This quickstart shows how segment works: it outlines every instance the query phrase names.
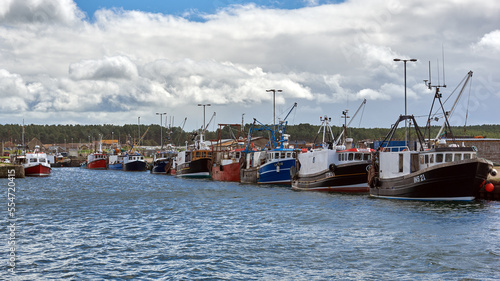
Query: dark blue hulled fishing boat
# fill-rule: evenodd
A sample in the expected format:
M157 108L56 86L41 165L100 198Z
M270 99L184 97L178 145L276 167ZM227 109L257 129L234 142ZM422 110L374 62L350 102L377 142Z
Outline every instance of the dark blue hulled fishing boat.
M171 170L176 167L174 167L174 160L177 155L176 151L170 150L172 151L163 151L156 153L153 157L153 166L151 170L151 173L156 174L171 174Z
M257 176L258 176L257 184L279 184L290 185L291 183L290 169L295 166L296 157L299 150L289 147L289 135L284 133L288 122L285 120L297 105L295 102L294 104L283 121L281 121L277 129L272 131L272 137L271 141L274 148L266 152L264 163L259 167ZM276 131L279 135L279 141L276 140Z

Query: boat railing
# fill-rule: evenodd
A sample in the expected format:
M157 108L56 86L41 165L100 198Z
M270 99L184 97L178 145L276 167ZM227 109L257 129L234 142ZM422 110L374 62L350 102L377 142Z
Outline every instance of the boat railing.
M383 147L382 150L384 152L395 152L408 151L409 149L409 147L407 146L391 146L389 147Z

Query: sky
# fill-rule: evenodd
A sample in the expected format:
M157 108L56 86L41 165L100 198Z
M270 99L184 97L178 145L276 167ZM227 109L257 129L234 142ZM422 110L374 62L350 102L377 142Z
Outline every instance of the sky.
M389 128L405 110L405 68L403 62L395 62L394 58L418 60L406 64L406 101L408 113L417 116L417 122L424 127L432 104L435 90L424 85L431 69L431 85L445 85L441 90L446 111L450 110L461 88L460 84L470 70L474 72L452 114L450 124L458 126L500 123L500 16L500 2L495 0L472 1L462 0L431 0L265 1L216 0L212 1L153 1L103 0L97 1L47 0L5 0L0 5L0 124L62 124L160 124L160 117L155 113L166 113L162 122L181 127L189 131L201 128L205 119L212 131L221 123L251 123L255 117L261 123L273 124L273 107L277 119L284 119L295 101L298 105L287 118L288 124L321 124L320 116L330 116L333 125L343 125L342 111L348 108L351 118L365 98L367 103L352 122L351 127ZM441 125L442 117L431 125ZM282 90L274 95L268 89ZM197 104L211 104L204 108Z

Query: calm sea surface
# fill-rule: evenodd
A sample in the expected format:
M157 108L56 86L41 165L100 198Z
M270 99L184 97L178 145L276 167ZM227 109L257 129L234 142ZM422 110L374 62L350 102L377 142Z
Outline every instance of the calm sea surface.
M16 257L15 274L10 273L8 239L10 235L7 206L8 179L0 179L3 190L1 237L4 247L0 279L11 280L128 280L401 280L500 280L500 202L481 201L469 203L417 202L373 199L365 195L351 195L295 192L285 187L260 186L199 180L181 179L169 176L117 171L92 171L79 168L55 168L49 178L15 179Z

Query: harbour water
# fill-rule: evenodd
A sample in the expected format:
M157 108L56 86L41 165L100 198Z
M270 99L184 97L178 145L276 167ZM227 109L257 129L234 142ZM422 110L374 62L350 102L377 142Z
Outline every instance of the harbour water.
M1 232L4 246L1 279L10 280L304 280L500 280L500 201L483 201L460 203L400 201L370 198L366 195L354 195L295 192L286 187L261 186L178 178L144 172L99 171L76 168L53 169L51 177L15 179L15 268L12 273L8 264L9 256L8 239L10 235L7 202L8 179L0 179L4 191Z

